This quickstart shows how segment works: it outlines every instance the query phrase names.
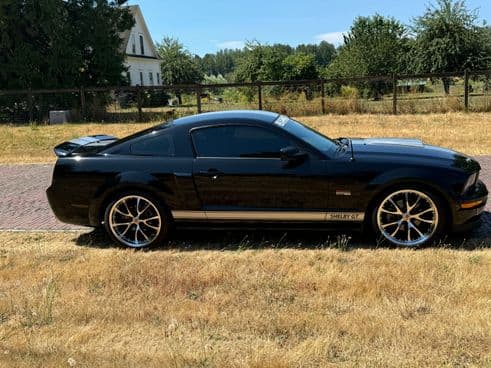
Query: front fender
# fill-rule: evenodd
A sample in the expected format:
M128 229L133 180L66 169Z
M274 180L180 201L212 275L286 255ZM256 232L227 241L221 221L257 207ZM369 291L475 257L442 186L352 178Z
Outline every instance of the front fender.
M371 189L376 189L377 192L381 192L391 186L409 183L420 184L432 188L447 199L458 199L462 187L462 183L464 179L460 173L447 170L435 168L399 168L387 171L373 178L368 185Z
M424 187L440 196L448 206L452 217L454 216L455 209L453 205L460 195L461 185L463 180L462 175L457 172L434 168L401 168L385 172L377 176L370 181L369 186L372 193L371 199L368 208L371 208L380 198L383 193L393 187L405 185L414 185Z

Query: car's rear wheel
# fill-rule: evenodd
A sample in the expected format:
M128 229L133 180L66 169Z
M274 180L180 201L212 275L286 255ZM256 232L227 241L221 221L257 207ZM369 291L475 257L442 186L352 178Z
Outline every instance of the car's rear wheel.
M408 247L418 247L429 243L437 239L440 235L444 226L445 218L442 209L442 203L439 197L425 190L413 188L401 188L387 192L378 203L374 210L372 217L372 223L376 232L380 235L382 239L394 245Z
M133 248L142 248L154 246L162 242L167 237L170 220L164 207L152 196L145 193L135 192L129 192L121 194L111 201L106 208L104 217L106 230L115 241L122 245Z

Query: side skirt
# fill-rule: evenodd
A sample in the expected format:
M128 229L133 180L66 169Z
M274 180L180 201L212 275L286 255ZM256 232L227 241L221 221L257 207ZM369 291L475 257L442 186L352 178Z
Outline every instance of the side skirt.
M327 212L287 211L172 211L172 215L175 220L185 220L190 221L194 220L247 221L268 221L291 222L363 222L365 215L363 212Z

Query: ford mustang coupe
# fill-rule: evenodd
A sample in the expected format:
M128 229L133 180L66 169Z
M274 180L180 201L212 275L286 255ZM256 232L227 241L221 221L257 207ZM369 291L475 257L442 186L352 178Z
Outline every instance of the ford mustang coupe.
M286 116L263 111L230 111L190 116L156 126L122 139L104 135L85 137L60 144L55 149L58 158L47 195L55 215L63 222L94 227L103 225L113 239L124 246L139 248L161 244L174 226L244 226L272 225L289 228L300 225L347 226L373 230L378 238L394 245L414 247L435 242L444 232L468 228L477 221L486 204L488 192L484 184L478 179L480 166L473 158L450 150L428 145L413 139L371 139L347 138L331 139Z

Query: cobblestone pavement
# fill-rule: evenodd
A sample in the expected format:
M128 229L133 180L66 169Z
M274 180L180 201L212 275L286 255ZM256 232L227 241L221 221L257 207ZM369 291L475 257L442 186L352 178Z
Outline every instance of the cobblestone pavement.
M0 229L5 230L60 230L83 229L83 228L62 223L55 218L49 206L45 192L50 184L53 169L53 165L49 165L34 164L32 165L0 165L0 203Z
M47 200L45 192L50 183L53 169L52 165L35 164L33 165L0 165L0 230L82 230L87 228L65 224L58 221L52 213ZM491 202L489 200L484 214L482 226L469 235L477 239L491 239ZM481 178L491 189L491 156L481 156L477 157L482 167Z

